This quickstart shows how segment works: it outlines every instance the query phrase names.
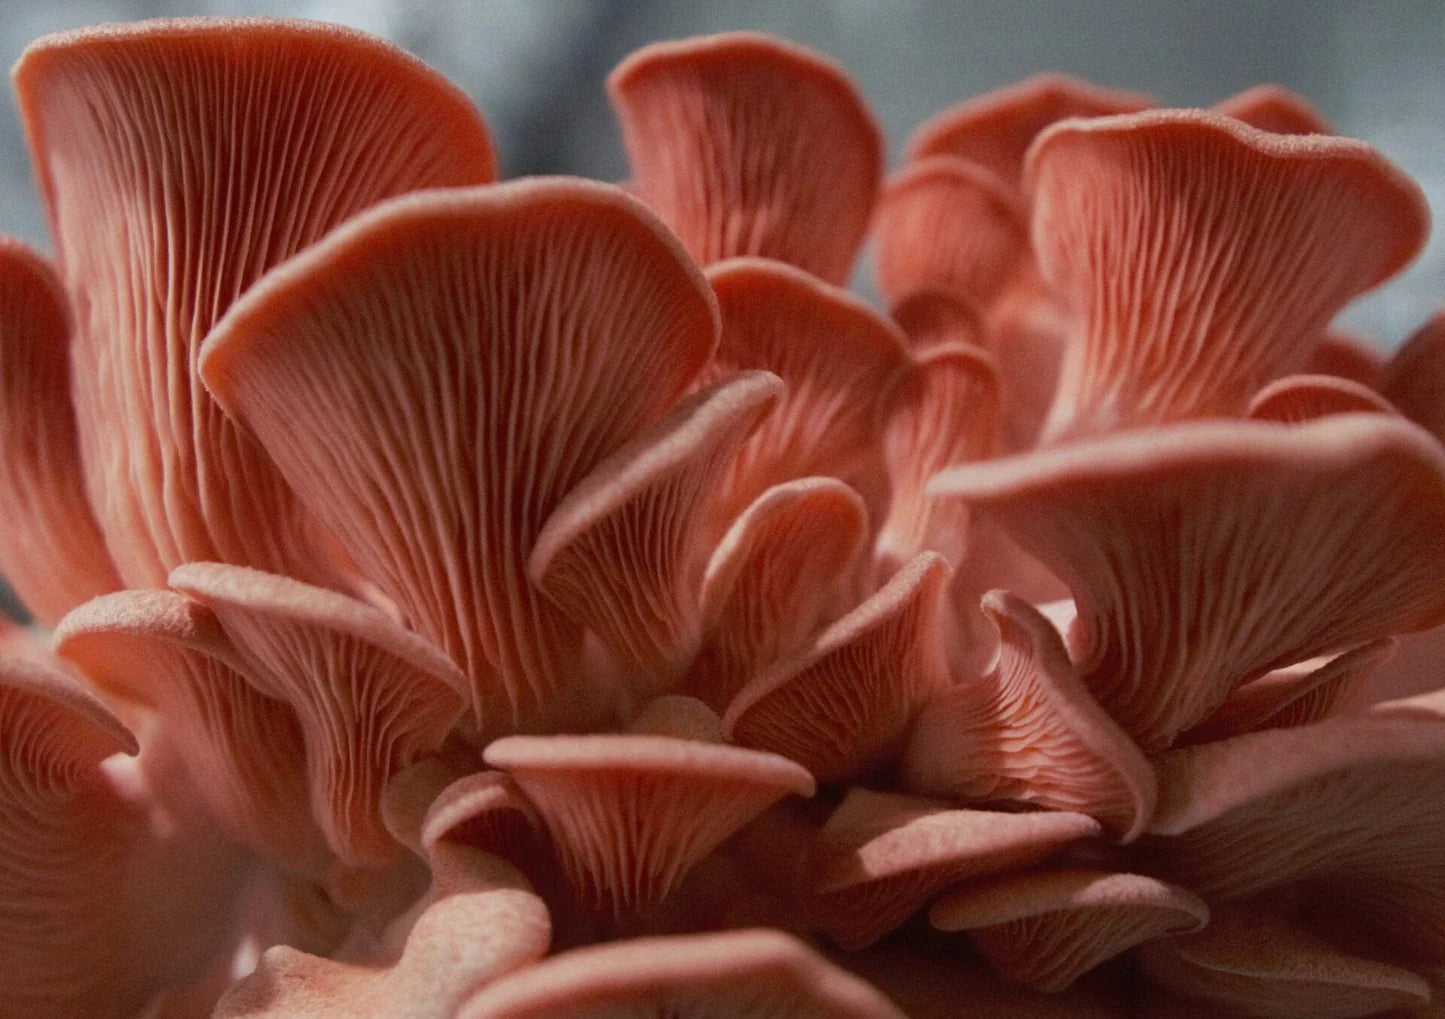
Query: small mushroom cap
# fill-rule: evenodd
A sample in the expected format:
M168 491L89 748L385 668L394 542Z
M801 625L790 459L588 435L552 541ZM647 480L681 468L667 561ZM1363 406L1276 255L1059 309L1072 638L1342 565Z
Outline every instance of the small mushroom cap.
M899 300L918 290L939 288L987 307L994 303L1028 258L1029 238L1027 210L1016 194L990 172L961 158L937 156L909 164L887 182L880 197L875 226L877 238L876 272L880 289L891 300Z
M626 734L591 735L506 737L489 745L483 755L487 765L508 772L533 804L552 837L570 881L584 901L619 912L652 905L664 898L692 866L764 809L788 795L812 796L815 782L803 767L775 754L669 736Z
M887 496L877 425L879 387L908 362L906 338L897 326L854 295L783 263L759 258L737 258L709 267L707 275L721 307L722 331L713 373L758 369L774 372L788 386L777 408L743 447L729 483L730 516L740 511L771 485L795 478L819 475L837 477L861 493L874 521L881 519Z
M1156 793L1154 771L1137 746L1092 697L1079 678L1053 625L1028 603L1002 590L985 595L982 608L998 633L1000 650L994 668L979 680L954 686L925 706L910 735L903 766L904 775L914 788L977 800L1018 800L1054 810L1074 810L1097 818L1121 842L1139 836L1153 811Z
M812 911L820 924L842 947L851 951L865 948L899 926L939 890L977 876L1022 869L1102 832L1097 822L1085 815L1058 811L1019 813L956 809L949 802L853 788L820 832L815 850Z
M1199 932L1155 940L1140 947L1138 955L1142 968L1151 980L1177 994L1218 1007L1228 1007L1250 1015L1307 1019L1351 1019L1424 1004L1430 999L1430 986L1417 974L1392 965L1347 954L1306 931L1272 916L1248 910L1214 910L1209 925Z
M1153 938L1201 929L1209 918L1209 909L1201 899L1184 889L1142 875L1084 870L1058 870L971 883L935 903L928 916L935 929L970 932L971 939L1007 979L1050 992L1062 991L1091 968Z
M909 161L944 155L959 157L983 165L1016 189L1020 187L1027 150L1037 134L1053 122L1070 117L1089 117L1134 112L1155 105L1153 98L1142 94L1103 87L1064 74L1044 73L965 101L931 118L917 129L906 147Z
M941 596L950 571L945 560L926 551L908 563L877 593L823 631L807 650L762 672L735 696L722 720L726 738L741 745L782 754L805 765L820 782L838 781L859 775L897 751L913 713L945 681L937 631Z
M640 939L573 950L498 981L476 994L458 1014L459 1019L526 1019L548 1017L641 1017L662 1014L687 1019L721 1015L787 1015L807 1019L902 1019L903 1014L872 986L825 961L795 938L773 930L753 929L724 933Z
M856 86L841 67L821 55L766 34L735 32L646 46L630 55L608 77L608 93L621 125L637 192L681 238L691 255L703 266L731 257L755 255L785 261L833 284L846 282L869 221L883 170L883 137Z
M1212 108L1215 113L1237 119L1255 128L1279 134L1334 134L1333 128L1327 119L1305 98L1277 84L1262 84L1250 88L1217 103Z
M1394 354L1383 369L1380 387L1385 396L1408 417L1420 424L1445 443L1445 310L1428 319Z
M913 349L925 349L939 343L962 343L983 349L990 349L991 337L981 309L962 295L945 288L925 288L913 291L893 303L889 308L889 316L901 327Z

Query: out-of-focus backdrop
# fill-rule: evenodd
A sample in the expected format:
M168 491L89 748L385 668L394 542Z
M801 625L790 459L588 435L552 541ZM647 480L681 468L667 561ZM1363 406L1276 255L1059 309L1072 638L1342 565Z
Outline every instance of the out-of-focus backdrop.
M651 41L745 27L778 33L837 57L859 81L884 127L894 160L915 124L955 101L1048 69L1062 70L1105 84L1148 92L1167 105L1206 105L1256 83L1275 81L1310 97L1341 133L1370 141L1417 179L1441 216L1445 206L1445 0L1249 0L1232 4L1195 0L1048 0L551 0L0 0L0 56L12 64L30 40L46 33L97 22L183 15L283 15L341 22L389 38L429 62L468 90L493 127L505 174L573 173L605 179L624 177L625 165L603 88L604 75L630 51ZM1437 238L1405 276L1348 310L1343 324L1391 348L1445 301L1445 244ZM48 248L13 100L0 120L0 230Z

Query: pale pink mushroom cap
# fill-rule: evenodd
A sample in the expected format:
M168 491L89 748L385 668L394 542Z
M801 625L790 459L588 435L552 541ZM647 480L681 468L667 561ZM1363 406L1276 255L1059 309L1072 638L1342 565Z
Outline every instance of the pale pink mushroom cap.
M809 50L763 34L737 32L651 45L634 52L611 73L607 85L633 171L635 192L661 215L701 266L736 256L760 256L785 261L836 285L847 281L872 211L883 170L883 142L878 127L851 79L837 64Z
M1262 84L1250 88L1217 103L1211 108L1214 113L1234 118L1258 129L1279 134L1335 134L1330 123L1312 103L1296 93L1276 84Z
M1244 415L1254 419L1296 423L1311 420L1330 414L1351 413L1399 413L1377 391L1359 382L1326 374L1300 374L1282 377L1267 385L1252 398Z

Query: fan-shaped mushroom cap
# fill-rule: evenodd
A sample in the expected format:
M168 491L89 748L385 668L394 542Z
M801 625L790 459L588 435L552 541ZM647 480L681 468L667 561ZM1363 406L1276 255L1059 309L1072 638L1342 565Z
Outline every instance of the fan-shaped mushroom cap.
M551 936L546 908L517 870L501 859L460 845L446 845L431 854L434 886L416 910L399 957L358 962L330 960L280 945L267 949L253 973L231 987L213 1013L219 1019L348 1016L405 1016L417 1019L450 1019L476 989L545 955Z
M1274 671L1237 689L1209 718L1179 736L1179 743L1192 744L1224 739L1251 731L1311 724L1332 714L1340 706L1353 700L1355 691L1368 683L1375 672L1393 653L1396 641L1386 637L1336 655L1313 659Z
M962 343L985 349L990 347L989 332L982 312L975 304L959 293L942 288L926 288L911 292L892 304L888 314L904 332L912 349L921 350L943 343Z
M1186 423L952 469L933 479L931 492L964 500L993 519L1070 586L1080 615L1068 636L1073 660L1090 691L1146 752L1157 751L1215 710L1238 686L1280 666L1394 633L1428 628L1445 618L1445 450L1412 424L1381 414L1351 414L1290 426L1259 422Z
M396 855L397 846L381 822L382 789L392 774L438 748L463 711L464 678L444 652L396 624L378 609L341 594L249 568L210 563L190 563L171 571L170 585L209 607L246 665L246 677L265 694L292 705L300 719L305 737L312 809L333 851L347 864L383 864Z
M856 492L836 479L814 477L779 484L765 491L736 519L714 551L704 576L701 603L706 634L702 650L688 677L687 690L721 711L756 671L798 651L852 590L859 557L869 532L867 509Z
M0 451L0 520L6 521L0 539L0 571L35 618L50 627L76 605L121 586L85 493L70 391L70 323L63 293L51 267L36 253L19 242L0 235Z
M1141 946L1138 954L1143 969L1150 979L1175 993L1252 1015L1290 1019L1351 1019L1426 1003L1431 996L1427 981L1408 970L1344 953L1303 929L1262 913L1215 909L1204 930L1171 938L1161 938Z
M94 27L45 37L28 47L13 75L67 290L78 313L72 358L78 430L90 495L119 574L129 586L160 586L171 567L188 560L225 560L310 578L327 576L306 519L264 453L216 407L195 376L198 345L229 305L271 266L307 246L340 222L383 198L420 188L482 183L496 175L487 129L466 97L429 68L383 41L334 25L288 20L180 19Z
M1445 442L1445 310L1431 318L1414 333L1386 364L1382 372L1381 388L1386 397L1406 415L1434 434L1441 442Z
M785 261L834 284L846 283L869 221L883 170L883 141L878 128L853 82L839 66L816 53L764 34L736 32L651 45L634 52L611 73L607 87L634 174L633 188L675 231L700 265L749 254Z
M702 634L699 598L723 482L731 472L738 449L782 397L783 383L768 372L747 372L693 394L653 428L621 447L564 497L542 527L528 561L528 575L557 605L593 629L627 668L651 678L651 687L674 678L678 668L695 657Z
M662 1015L688 1019L716 1016L786 1016L801 1019L902 1019L903 1014L870 985L829 963L793 937L774 930L751 930L625 941L572 950L498 981L476 994L458 1014L459 1019L562 1019L618 1019Z
M1034 200L1033 240L1042 275L1081 316L1080 333L1067 348L1047 434L1054 437L1197 417L1233 415L1270 378L1302 369L1327 322L1348 300L1394 275L1420 250L1429 228L1428 209L1416 184L1362 142L1322 135L1286 136L1263 132L1232 119L1201 111L1172 110L1058 123L1041 135L1029 154L1028 176Z
M525 854L536 852L542 830L541 821L510 775L496 771L485 771L462 777L449 785L440 792L427 811L420 832L420 844L429 855L440 841L457 842L501 857L519 867L526 867Z
M771 485L798 477L825 475L841 478L862 494L876 522L888 498L877 438L878 393L880 385L907 363L907 341L899 328L853 295L782 263L763 259L734 259L709 268L708 275L721 307L722 335L714 371L765 369L779 375L788 387L777 409L742 448L728 489L735 514Z
M557 178L406 196L362 215L267 277L240 301L206 341L201 373L221 404L256 434L300 496L343 540L359 567L422 633L450 653L469 678L477 724L483 732L508 731L586 712L592 697L578 668L584 635L580 622L537 590L525 574L527 561L552 510L608 455L660 420L713 355L718 315L711 291L676 242L639 202L611 185Z
M1149 832L1161 836L1150 849L1160 870L1213 898L1235 898L1308 880L1326 885L1330 913L1361 918L1378 943L1388 943L1406 958L1445 961L1445 855L1440 852L1440 832L1445 829L1445 804L1437 792L1445 774L1445 705L1436 697L1392 702L1363 717L1342 717L1302 727L1269 730L1167 753L1158 759L1160 801Z
M1204 902L1186 890L1142 875L1088 870L1063 870L1025 874L968 884L937 902L930 911L930 923L939 930L968 932L970 939L1006 979L1047 991L1062 991L1088 970L1134 946L1162 936L1197 930L1205 925L1210 913Z
M909 164L887 182L881 195L874 228L877 237L876 272L879 288L890 300L898 300L917 290L937 288L956 293L984 307L993 303L1023 265L1028 255L1029 238L1027 212L1018 196L990 172L963 159L941 156Z
M1254 419L1296 423L1315 419L1329 414L1374 412L1381 413L1396 413L1395 409L1373 389L1361 383L1327 374L1300 374L1279 378L1262 389L1251 399L1245 415Z
M815 782L803 767L778 755L671 736L627 734L507 737L490 744L483 755L487 765L507 771L537 809L557 848L566 874L580 896L595 907L612 909L616 913L651 906L664 898L690 868L746 822L786 795L812 796Z
M940 597L950 572L947 563L934 553L923 553L902 567L886 585L847 615L830 625L806 650L763 671L736 695L723 718L723 732L733 743L781 754L804 765L822 783L851 778L882 762L898 748L908 724L919 706L946 681L939 651L937 627Z
M1326 374L1344 378L1378 389L1386 359L1368 340L1351 334L1330 330L1325 333L1306 364L1305 372L1315 374Z
M174 754L208 811L231 837L286 866L316 874L327 867L330 855L311 815L306 793L304 737L295 712L287 705L261 693L243 674L244 667L211 611L184 595L172 591L126 590L96 598L69 613L56 628L55 649L104 689L155 709L157 730L149 739L163 755Z
M1100 834L1100 824L1085 815L1059 811L1020 813L954 809L948 802L854 788L830 817L815 848L812 914L837 943L850 951L865 948L898 927L936 892L965 880L987 874L1018 870L1051 857L1077 842Z
M1262 84L1250 88L1217 103L1212 108L1214 113L1235 118L1255 128L1278 134L1334 134L1333 128L1315 106L1303 97L1276 84Z
M993 358L980 349L961 344L945 344L915 353L884 391L883 450L893 494L875 544L875 556L888 564L900 564L922 550L937 551L956 567L963 561L967 534L967 512L961 504L943 504L924 495L928 478L946 467L994 456L1001 439L1002 412L999 376Z
M1059 73L1043 73L965 101L932 117L917 129L907 145L908 159L916 160L943 155L963 158L984 166L1016 189L1020 187L1026 152L1037 134L1054 122L1069 117L1090 117L1134 112L1154 105L1154 100L1146 95L1103 87Z
M132 849L141 833L140 822L101 776L100 762L114 753L136 753L136 740L123 724L72 678L37 663L0 658L0 953L6 971L0 985L0 1011L12 1016L60 1017L139 1007L144 973L133 958L126 880Z
M1156 792L1153 770L1138 748L1098 704L1080 681L1054 626L1029 604L1004 591L992 591L983 600L983 610L1000 634L999 657L993 669L979 680L951 687L924 707L910 735L904 761L904 775L914 788L980 801L1017 800L1056 810L1071 810L1090 815L1106 825L1113 837L1126 841L1139 835L1153 810Z

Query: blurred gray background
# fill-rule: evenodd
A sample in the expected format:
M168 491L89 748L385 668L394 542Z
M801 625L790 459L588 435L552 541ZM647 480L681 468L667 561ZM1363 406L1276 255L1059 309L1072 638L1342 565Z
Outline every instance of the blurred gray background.
M627 52L650 41L743 27L775 32L834 55L856 76L884 126L894 162L913 125L953 102L1045 69L1063 70L1108 85L1146 91L1167 105L1206 105L1258 82L1276 81L1310 97L1341 133L1369 140L1419 181L1437 210L1445 210L1445 0L1249 0L1222 3L1205 0L1058 0L1048 3L1009 0L464 0L0 0L0 57L12 64L29 40L50 31L104 21L189 14L282 15L337 21L395 40L462 85L480 106L494 130L505 176L563 172L617 180L627 172L602 85L606 74ZM1391 348L1445 300L1445 244L1437 239L1404 277L1348 310L1344 324ZM12 100L0 121L0 230L48 248Z
M913 125L954 102L1045 69L1063 70L1103 84L1149 92L1168 106L1206 105L1256 83L1275 81L1310 97L1341 133L1369 140L1419 181L1437 210L1445 210L1445 0L1160 0L1027 2L1018 0L384 0L0 0L0 55L9 66L31 39L49 32L98 22L181 15L281 15L337 21L392 39L461 84L484 111L494 131L505 176L564 172L617 180L627 172L603 89L604 75L630 51L650 41L744 27L775 32L836 56L855 75L884 126L894 162ZM1343 323L1388 350L1445 301L1445 244L1437 238L1405 276L1348 309ZM49 249L12 100L0 118L0 230ZM8 603L0 582L0 610Z

